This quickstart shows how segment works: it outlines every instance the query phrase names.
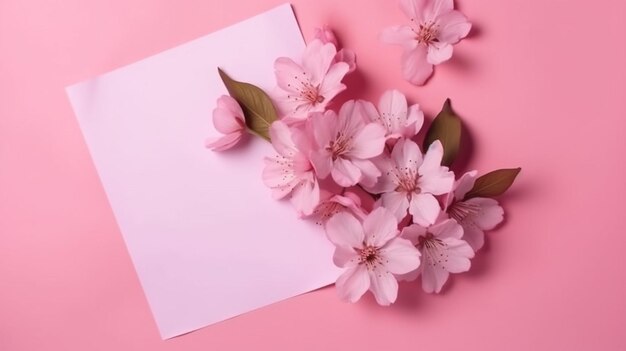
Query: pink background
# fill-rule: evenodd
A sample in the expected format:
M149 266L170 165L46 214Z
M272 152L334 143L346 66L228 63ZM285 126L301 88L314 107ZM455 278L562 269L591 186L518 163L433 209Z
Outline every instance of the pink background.
M626 349L626 238L623 227L623 198L626 193L624 160L626 121L626 3L616 0L591 5L587 1L465 0L457 3L476 25L471 37L457 46L454 60L438 68L434 79L424 88L412 87L400 79L399 50L377 42L377 34L385 26L406 21L393 1L294 1L295 10L307 39L311 37L314 26L325 23L335 27L344 45L357 51L361 70L346 81L354 89L342 96L376 99L385 88L400 88L432 116L449 96L470 130L474 156L468 166L483 172L502 167L523 166L520 180L502 201L508 214L506 224L490 235L488 247L474 261L471 273L456 276L441 295L424 295L416 284L402 286L398 302L390 308L378 308L369 296L356 305L339 302L332 288L325 288L168 341L161 341L63 88L69 85L193 39L282 3L278 0L238 0L226 5L219 1L78 0L50 1L0 0L0 350L152 350L263 349L314 350L334 348L369 350L429 350Z

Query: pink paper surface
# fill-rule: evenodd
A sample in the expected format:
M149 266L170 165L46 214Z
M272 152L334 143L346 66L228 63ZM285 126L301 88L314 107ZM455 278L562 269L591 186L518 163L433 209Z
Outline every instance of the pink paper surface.
M464 164L483 173L496 168L520 166L524 169L510 193L501 198L507 216L504 225L488 235L487 248L472 261L472 271L455 276L440 296L424 294L418 284L402 284L396 305L381 309L368 295L358 305L339 302L332 286L295 297L171 340L162 340L65 91L66 86L156 54L280 5L284 0L176 0L65 0L61 2L37 0L0 0L0 351L168 350L289 350L308 351L331 350L582 350L626 350L626 236L624 232L626 96L626 2L620 1L456 0L456 4L475 24L471 36L455 47L453 60L437 67L433 80L420 89L402 81L399 64L400 50L380 43L376 36L384 27L406 21L393 1L292 0L306 39L312 38L314 25L328 24L335 28L343 44L357 52L359 69L345 81L350 88L338 98L377 99L385 89L396 88L421 105L430 119L450 96L470 134L473 156ZM255 34L249 41L266 40ZM210 128L209 110L204 125Z
M332 263L332 245L327 241L322 227L310 221L299 220L289 203L274 201L261 179L263 158L274 153L270 144L256 138L230 152L214 153L203 147L207 135L218 136L208 117L218 97L227 93L216 68L221 67L234 78L270 89L274 86L273 61L279 56L296 57L304 50L304 43L290 5L286 4L235 25L83 83L71 86L67 90L91 154L162 336L169 338L332 283L340 271ZM266 39L249 41L255 35Z

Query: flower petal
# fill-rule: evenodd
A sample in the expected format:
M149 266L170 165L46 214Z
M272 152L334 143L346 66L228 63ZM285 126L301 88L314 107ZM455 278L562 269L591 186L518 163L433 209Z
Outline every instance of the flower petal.
M434 223L439 215L441 210L438 202L434 196L430 194L414 194L411 199L409 206L409 212L413 217L413 222L425 227L430 225Z
M281 57L275 60L274 65L275 73L278 87L285 91L297 94L302 82L298 80L307 75L306 74L303 68L291 59L286 57Z
M356 266L359 262L359 257L355 250L351 248L346 248L337 246L335 250L333 257L333 263L337 266L343 268L348 268Z
M415 270L420 266L420 253L410 241L402 238L395 238L388 242L388 244L381 250L381 254L383 257L383 264L388 271L394 274L405 274Z
M320 199L320 191L318 182L315 180L311 181L303 180L300 184L293 189L292 193L291 202L298 212L300 216L307 216L311 215L319 203Z
M453 10L454 6L453 0L432 0L423 2L427 5L423 9L424 14L423 15L423 20L427 22L435 21L439 17L443 14Z
M350 50L344 48L338 51L335 57L335 62L343 62L347 64L348 66L348 73L354 72L356 70L357 64L356 59L356 55L354 51Z
M406 97L402 93L397 90L389 90L384 92L380 99L378 107L383 122L388 131L392 133L400 133L402 127L405 127L407 123L407 119L408 107Z
M468 243L475 252L482 248L484 244L484 235L485 237L484 231L479 228L472 222L463 222L462 224L463 230L463 234L462 239Z
M407 139L400 139L396 144L392 150L391 157L395 163L396 169L405 169L409 172L416 172L422 163L422 155L418 145L411 140Z
M378 247L381 247L390 240L398 235L398 221L392 212L383 207L381 207L372 211L366 218L363 223L363 228L365 235L365 241L367 245Z
M441 240L449 238L460 239L463 235L463 230L462 226L458 224L455 220L451 219L447 219L428 228L428 231Z
M384 306L390 305L392 303L397 299L398 285L396 278L383 267L379 265L372 269L368 270L370 281L370 288L378 304Z
M331 173L333 180L339 185L345 187L353 186L361 181L362 177L362 173L360 169L350 160L339 157L333 163L333 167Z
M452 57L453 53L453 47L451 44L443 43L437 43L429 45L428 50L427 59L430 64L436 65L444 62L448 60Z
M425 45L417 45L415 48L405 51L402 56L402 71L404 79L415 85L419 86L424 85L433 72L433 65L427 61L427 54L428 50Z
M348 72L350 68L348 64L344 62L337 62L332 65L326 74L321 83L320 88L320 94L325 100L317 106L326 106L335 96L341 92L346 89L346 85L341 83L342 80Z
M360 180L360 184L366 187L371 187L376 185L377 181L381 174L380 170L375 166L373 162L369 160L365 160L353 159L352 161L354 165L360 169L362 174L362 179Z
M324 44L319 40L314 40L308 44L302 58L302 65L306 72L308 72L311 84L315 86L321 83L329 70L337 51L335 46L331 43Z
M359 300L364 293L370 288L370 277L367 270L364 265L358 265L345 271L337 280L335 284L340 299L354 303Z
M402 134L406 138L411 138L417 134L421 129L423 125L424 121L424 113L416 103L408 108L406 123L405 129Z
M290 129L287 124L279 120L272 123L269 130L271 141L274 148L280 155L290 158L294 156L297 151L296 147L292 139L292 133Z
M382 206L392 212L398 221L401 221L407 214L407 210L409 207L409 201L406 193L394 191L382 194L381 199Z
M364 238L365 238L362 225L353 215L343 212L338 214L337 214L327 221L325 228L327 237L335 245L346 249L359 248L363 247Z
M443 264L444 269L451 273L459 273L468 271L471 265L470 258L474 257L474 252L469 244L464 240L449 238L444 241L447 246L447 260Z
M500 223L502 222L504 212L496 200L488 198L473 198L463 201L468 204L477 206L480 208L479 212L471 216L471 221L475 223L480 228L484 230L490 230L496 227Z
M439 293L446 282L449 276L449 272L443 269L438 265L434 265L431 261L432 259L423 254L422 270L421 275L422 283L422 287L425 292L430 293Z
M465 173L455 182L454 189L454 198L459 201L463 201L465 196L473 187L476 179L477 171L473 170Z
M407 49L411 49L417 44L416 35L410 26L404 25L394 26L386 28L381 32L379 37L381 41L388 44L399 45L403 46Z
M224 151L231 148L237 144L241 139L244 133L238 132L227 134L219 138L215 139L209 139L205 142L205 146L215 151Z
M413 245L417 245L419 242L419 238L426 235L427 233L427 228L414 224L404 227L399 237L409 240Z
M385 137L386 131L382 126L376 123L369 123L362 128L355 136L352 142L352 147L347 154L351 157L355 157L361 159L367 159L375 157L381 154L384 150L386 138Z
M468 35L471 29L471 24L468 20L467 17L457 10L453 10L441 15L436 22L439 26L438 38L439 42L451 44L455 44Z

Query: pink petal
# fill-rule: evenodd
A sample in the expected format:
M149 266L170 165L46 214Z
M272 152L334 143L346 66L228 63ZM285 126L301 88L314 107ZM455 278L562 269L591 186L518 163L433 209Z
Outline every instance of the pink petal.
M413 217L413 221L418 224L422 226L428 226L434 223L439 215L441 210L438 202L434 196L430 194L414 194L411 199L409 206L409 212Z
M419 166L419 174L424 175L430 173L437 173L440 169L444 151L442 143L438 140L435 140L428 148L424 157L423 163Z
M425 45L417 45L416 47L403 53L402 60L402 71L404 79L415 85L419 86L424 85L433 72L433 65L427 61L427 54L428 50Z
M262 175L262 178L265 185L273 189L278 190L274 193L275 198L281 198L290 193L294 187L298 184L298 180L293 172L293 170L288 167L284 158L280 156L275 156L273 157L268 157L264 159L265 165Z
M401 127L406 126L408 109L406 98L402 93L397 90L388 90L382 94L378 107L378 108L383 120L386 124L385 126L390 132L395 133L399 132Z
M361 184L366 187L366 190L372 193L377 194L385 193L393 191L397 188L396 180L392 172L396 166L384 152L382 155L370 161L380 170L381 174L373 186L363 183Z
M417 43L416 36L415 32L411 28L410 26L404 25L399 26L394 26L386 28L381 32L380 36L380 40L385 43L389 44L400 45L406 49L410 49L414 48Z
M354 165L360 169L362 174L362 178L360 182L363 186L368 187L374 186L377 182L377 181L381 174L380 170L374 165L374 163L369 160L365 160L353 159L352 161Z
M428 293L439 293L441 289L448 279L449 275L449 272L441 268L441 266L431 264L430 261L423 256L425 258L422 263L422 273L421 271L422 286L423 290Z
M448 219L429 227L428 231L441 240L451 238L456 239L460 239L463 235L463 229L454 219Z
M222 95L217 101L217 107L227 110L234 116L242 122L244 121L244 114L239 103L235 99L228 95Z
M362 178L362 173L360 169L350 160L339 157L334 161L333 166L331 173L333 179L337 184L341 186L346 187L352 186L358 183Z
M344 62L337 62L332 65L326 74L321 83L320 88L320 93L324 98L323 104L317 104L323 106L328 104L335 96L347 88L345 85L341 83L342 80L348 72L350 68L348 64Z
M361 248L365 237L361 223L352 215L344 212L337 214L327 221L325 228L327 237L334 244L345 249Z
M321 148L327 147L331 141L335 139L337 132L338 117L334 111L329 110L324 113L318 112L310 114L307 123L307 128L309 133L312 134L316 143L316 147Z
M439 31L438 38L439 42L451 44L455 44L468 35L471 29L471 24L465 15L458 11L454 10L441 15L438 19Z
M427 228L414 224L404 227L399 237L409 240L413 245L417 245L419 242L419 237L424 236L425 236L427 232Z
M407 210L409 207L409 203L408 198L406 193L392 191L387 193L382 194L381 198L381 202L382 206L386 208L393 213L398 221L402 220L407 214Z
M408 108L406 124L406 128L404 129L403 136L407 138L411 138L417 134L420 131L424 121L424 114L420 109L419 105L415 104Z
M453 0L435 0L425 1L421 0L427 5L423 9L423 20L427 22L433 21L442 15L448 12L453 10L454 6Z
M382 207L380 207L371 212L366 218L363 223L363 228L365 235L365 241L367 245L378 247L382 246L390 240L398 235L398 222L393 213Z
M484 230L490 230L496 227L500 223L502 222L504 213L503 208L499 206L497 201L493 199L487 198L472 198L465 201L464 202L471 205L475 205L479 207L480 211L472 216L471 215L471 220L480 228Z
M359 256L353 248L336 247L333 257L333 263L337 266L343 268L348 268L356 266L359 262Z
M479 228L472 222L464 222L462 224L463 230L463 234L462 239L468 243L475 252L482 248L484 244L484 231Z
M318 182L315 180L313 181L303 181L297 186L293 189L292 193L291 202L301 216L306 216L311 215L319 203L320 199L320 191Z
M356 134L352 142L352 147L347 154L351 157L354 157L362 159L367 159L375 157L381 154L384 150L386 138L385 137L386 131L382 126L376 123L369 123Z
M410 241L400 238L394 238L381 250L381 255L385 258L383 259L385 268L390 272L394 274L405 274L415 270L420 266L420 253Z
M376 108L371 102L364 100L357 100L356 102L359 106L359 107L365 118L365 120L369 122L380 123L380 116L377 109Z
M363 294L367 291L370 286L370 278L367 270L364 265L359 265L345 271L337 280L335 284L337 289L337 292L341 300L352 302L353 303L359 300Z
M476 179L477 171L473 170L465 173L455 182L454 189L454 198L460 201L464 200L465 195L473 188Z
M356 55L354 51L350 50L344 48L338 51L335 57L335 62L343 62L347 64L348 66L348 73L354 72L356 69Z
M470 245L464 240L449 238L444 241L447 248L447 260L444 267L449 273L459 273L468 271L471 266L470 258L474 257L474 252Z
M283 90L289 92L297 94L299 89L301 85L300 79L306 76L306 74L301 66L294 62L291 58L281 57L275 60L274 67L278 86Z
M453 48L452 44L442 43L437 44L429 45L428 50L427 59L430 64L436 65L444 62L448 60L452 57L453 52Z
M303 55L302 61L302 65L306 72L310 75L309 79L314 86L320 84L326 75L336 54L336 46L330 43L325 44L318 40L314 40L308 44Z
M315 28L314 31L314 39L320 40L323 44L330 43L337 47L338 43L336 38L333 32L330 28L329 26L325 25L321 28Z
M216 130L223 134L228 134L237 132L241 132L244 128L244 122L242 117L235 115L228 109L220 107L218 107L213 110L213 114L212 116L214 125ZM240 115L243 116L243 113Z
M332 160L332 156L326 149L322 149L317 151L312 152L310 156L310 160L313 165L315 172L319 179L325 179L330 173L333 165Z
M385 267L377 266L372 270L368 270L370 281L370 288L378 304L384 306L390 305L392 303L397 299L398 285L396 278L389 272L383 268Z
M423 193L429 193L435 195L442 195L451 192L453 187L454 181L454 176L453 172L448 171L447 167L440 167L438 171L434 172L430 172L420 177L418 181L418 185Z
M409 171L414 172L418 170L423 161L421 152L418 145L411 140L407 139L402 139L397 142L392 151L391 156L396 165L400 169L405 169L405 168Z
M205 146L215 151L223 151L231 148L237 144L241 139L243 134L240 132L235 132L233 133L227 134L217 139L209 139L205 142Z
M271 141L274 148L280 155L290 158L294 156L297 151L296 147L292 139L292 133L290 129L287 124L279 120L272 123L269 130L270 134Z
M400 5L401 9L404 13L409 19L413 19L418 22L421 22L423 17L423 13L429 5L430 0L400 0Z

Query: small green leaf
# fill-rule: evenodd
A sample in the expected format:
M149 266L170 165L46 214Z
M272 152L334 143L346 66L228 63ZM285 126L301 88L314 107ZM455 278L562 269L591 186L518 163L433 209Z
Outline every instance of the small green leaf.
M277 121L277 113L268 95L261 89L251 84L243 82L236 81L232 79L222 70L218 68L219 74L229 93L239 104L243 110L246 123L249 130L255 134L269 141L270 141L269 129L272 122Z
M489 197L487 198L498 196L502 194L510 187L521 170L519 167L512 169L502 169L490 172L476 179L474 186L466 195L465 199L476 197Z
M433 121L426 135L423 146L425 151L435 140L440 140L444 149L444 153L442 161L442 165L449 166L451 165L459 152L461 135L461 120L452 109L450 99L446 99L442 109Z

